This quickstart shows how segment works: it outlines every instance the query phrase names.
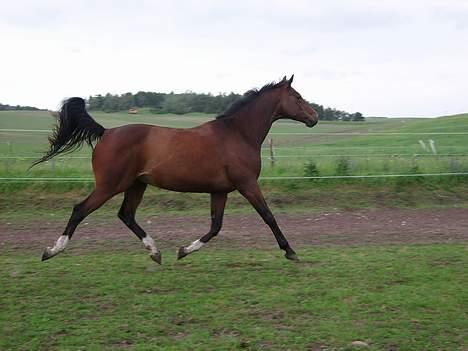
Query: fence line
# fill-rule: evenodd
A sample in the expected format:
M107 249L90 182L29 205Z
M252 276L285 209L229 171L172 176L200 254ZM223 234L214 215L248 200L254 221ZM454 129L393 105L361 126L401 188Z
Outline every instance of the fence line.
M341 135L354 136L377 135L468 135L468 132L270 132L269 135L333 135ZM28 132L47 133L51 132L50 130L30 129L0 129L0 132Z
M0 159L38 159L42 156L40 155L36 156L0 156ZM55 159L90 159L91 157L91 155L87 156L57 156L53 158Z
M303 132L271 132L268 134L275 135L340 135L355 136L378 135L468 135L468 132L309 132L311 133Z
M366 154L362 155L338 154L317 154L313 155L275 155L274 158L303 158L326 157L350 157L348 158L356 157L360 157L364 158L371 157L430 157L441 157L439 156L447 157L468 156L468 154ZM265 154L261 156L267 158L271 156Z
M450 153L450 151L466 151L464 146L447 146L445 145L441 148L450 148L448 153L443 154L417 153L404 153L396 154L388 153L393 150L402 152L409 151L407 146L381 146L371 148L386 153L376 154L338 154L274 155L274 158L279 159L295 158L300 159L309 159L323 157L371 158L378 157L461 157L468 156L468 153ZM394 174L360 175L341 175L319 176L267 176L258 178L261 180L290 180L313 179L360 179L383 178L411 177L458 176L467 176L468 172L444 172L446 173ZM305 133L299 132L295 133L285 132L271 132L270 135L303 135L307 136L332 135L360 136L373 135L468 135L468 132L417 132L413 133L383 132L331 132ZM15 182L94 182L94 178L88 177L0 177L0 183ZM0 129L0 132L49 133L49 130L31 129ZM274 150L313 150L315 146L277 146ZM18 156L8 153L4 156L0 156L0 159L11 159L22 160L36 159L40 156ZM333 146L334 152L342 152L341 149L356 150L369 149L369 146ZM55 159L90 159L91 155L86 156L60 156ZM265 163L271 155L262 155L262 157ZM261 150L268 150L271 148L267 146Z
M43 130L25 129L0 129L0 132L31 132L44 133L48 133L52 131L50 130Z
M464 157L468 156L468 154L420 154L414 153L416 154L362 154L358 155L346 154L321 154L299 155L275 155L274 158L303 158L326 157L357 157L361 158L372 157ZM0 156L0 159L23 159L27 160L32 159L37 159L41 156ZM87 156L58 156L54 159L90 159L91 155ZM265 154L261 154L262 158L268 158L272 156Z
M271 176L259 177L259 180L289 180L312 179L358 179L381 178L413 177L422 177L445 176L464 176L468 175L468 172L451 172L447 173L432 173L410 174L393 174L371 175L353 175L331 176ZM94 178L88 177L43 177L39 178L29 177L0 177L0 182L94 182Z
M462 176L468 175L468 172L449 172L445 173L432 173L410 174L393 174L371 175L354 175L332 176L283 176L259 177L260 180L284 180L291 179L289 180L300 179L355 179L384 178L409 177L421 177L444 176Z
M94 178L88 177L36 177L38 178L32 177L0 177L0 182L4 183L7 182L94 182Z
M400 149L402 148L407 149L411 147L415 147L415 145L410 146L406 145L388 146L379 146L375 147L363 146L337 146L331 145L333 146L325 145L327 146L322 146L319 144L315 146L275 146L274 148L275 150L280 149L314 149L315 147L322 148L346 149ZM438 148L447 148L464 149L467 147L456 145L439 145ZM262 146L262 150L267 150L270 148L267 146ZM417 149L422 150L418 146Z

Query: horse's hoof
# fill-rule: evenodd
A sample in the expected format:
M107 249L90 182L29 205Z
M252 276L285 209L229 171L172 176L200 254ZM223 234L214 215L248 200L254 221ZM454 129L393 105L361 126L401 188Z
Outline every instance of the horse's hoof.
M291 252L293 253L289 252L291 253L286 253L285 256L287 259L297 262L299 262L300 261L298 257L295 253Z
M151 259L161 265L162 263L162 257L160 252L155 252L157 253L154 253L150 255Z
M54 256L50 248L48 246L44 251L42 255L41 261L44 261L49 259L53 257Z
M186 252L184 247L180 247L177 254L177 259L179 260L188 255Z

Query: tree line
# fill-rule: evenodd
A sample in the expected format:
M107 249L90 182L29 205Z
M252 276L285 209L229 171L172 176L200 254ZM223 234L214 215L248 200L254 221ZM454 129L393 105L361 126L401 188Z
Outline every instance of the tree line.
M214 114L218 114L222 112L232 103L242 96L235 93L213 95L211 94L200 94L189 91L182 93L169 93L147 92L141 91L135 94L129 93L118 95L111 94L90 96L87 102L89 110L97 110L107 112L127 111L132 108L149 108L152 113L170 114L184 114L192 112L196 112ZM319 119L324 120L364 121L363 115L359 112L351 113L327 107L314 103L309 104L319 113Z
M35 107L29 106L21 106L19 105L13 106L6 104L1 104L0 102L0 111L9 111L22 110L33 111L37 111L41 109Z
M321 105L314 103L309 103L319 115L319 120L327 120L331 121L331 120L354 121L364 121L365 117L359 112L350 113L345 111L338 110L334 108L325 107Z

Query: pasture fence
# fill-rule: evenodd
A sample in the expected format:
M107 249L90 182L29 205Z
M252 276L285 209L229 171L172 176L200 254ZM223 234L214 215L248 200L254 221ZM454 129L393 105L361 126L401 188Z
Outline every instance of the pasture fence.
M332 176L260 176L258 180L296 180L317 179L315 180L324 179L360 179L383 178L419 177L455 176L464 176L468 175L468 172L447 172L443 173L432 173L410 174L390 174L368 175L354 175ZM0 177L0 182L94 182L94 178L88 177Z
M310 136L317 135L337 135L354 136L377 135L415 135L468 135L468 132L270 132L269 135L306 135ZM50 130L36 129L0 129L0 132L17 132L40 133L50 133Z
M270 164L261 175L260 180L275 180L363 179L417 177L435 177L468 176L468 147L464 145L436 145L435 139L430 139L425 142L421 137L448 136L459 136L468 135L468 132L323 132L278 132L272 131L262 149L262 162ZM0 150L0 158L4 166L3 172L0 168L0 182L93 182L89 166L90 154L80 155L59 156L47 162L39 172L25 173L31 161L40 157L31 153L29 149L16 142L15 135L25 136L40 133L50 133L50 130L34 129L0 129L1 134L8 135L8 139ZM329 146L324 143L309 143L305 146L276 144L276 139L285 136L291 138L299 137L334 136L357 137L413 136L417 138L412 146L404 145L350 145L342 144ZM75 171L69 173L64 169L66 162L72 160L77 162ZM312 175L303 170L308 167L314 169ZM427 160L421 170L418 160ZM397 162L404 163L406 168L395 166Z

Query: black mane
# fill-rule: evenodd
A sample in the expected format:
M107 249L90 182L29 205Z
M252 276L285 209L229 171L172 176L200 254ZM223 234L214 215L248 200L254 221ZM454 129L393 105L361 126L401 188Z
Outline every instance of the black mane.
M222 113L217 116L216 119L221 119L231 117L235 113L245 106L249 104L253 101L263 93L269 91L278 87L286 81L281 81L277 83L273 82L269 83L265 85L260 89L252 89L244 93L242 97L235 101Z

